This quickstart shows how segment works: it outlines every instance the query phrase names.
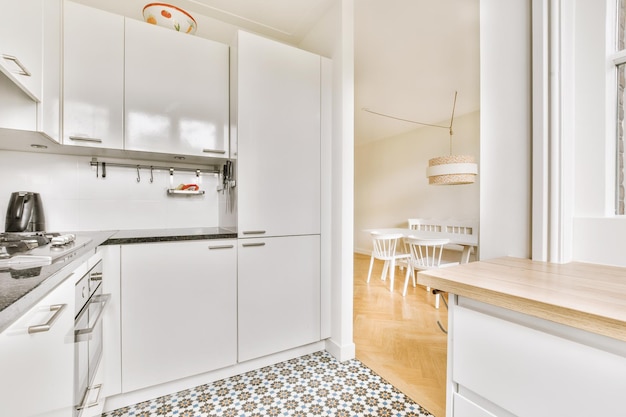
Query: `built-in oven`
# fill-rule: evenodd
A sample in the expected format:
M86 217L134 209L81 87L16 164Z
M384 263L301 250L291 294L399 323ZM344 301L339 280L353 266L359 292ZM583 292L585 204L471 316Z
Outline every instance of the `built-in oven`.
M102 284L103 276L101 259L76 283L75 292L76 309L75 314L75 388L74 396L75 404L74 417L79 417L84 409L91 407L98 403L101 386L93 384L96 373L102 356L103 342L102 313L111 295L102 294Z

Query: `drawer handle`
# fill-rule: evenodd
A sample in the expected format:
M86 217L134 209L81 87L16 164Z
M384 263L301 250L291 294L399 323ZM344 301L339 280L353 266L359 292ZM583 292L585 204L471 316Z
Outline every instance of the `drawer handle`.
M53 325L59 317L62 311L66 308L67 304L58 304L50 306L49 310L54 313L49 319L46 323L42 324L35 325L28 327L28 333L30 334L49 331Z
M212 153L225 154L226 152L225 150L211 149L203 149L202 152L205 153Z
M17 74L26 76L30 77L32 75L31 74L27 69L19 60L17 57L10 55L3 54L3 58L7 60L13 61L20 69L21 70L20 72L16 72Z
M230 249L234 248L234 245L217 245L215 246L208 246L209 250L218 249Z
M243 243L242 246L245 247L252 247L265 246L265 242L259 242L257 243Z
M243 231L244 236L245 235L249 235L264 234L267 232L264 230L255 230L251 231Z
M102 384L98 384L91 387L88 387L85 393L85 395L82 402L80 406L76 407L77 410L81 410L87 408L93 407L97 405L98 405L101 391ZM87 404L88 398L89 400L89 395L92 390L97 390L97 394L95 400L91 403Z
M94 138L79 136L69 136L69 139L73 141L88 142L97 143L101 143L104 141L103 140L98 138Z

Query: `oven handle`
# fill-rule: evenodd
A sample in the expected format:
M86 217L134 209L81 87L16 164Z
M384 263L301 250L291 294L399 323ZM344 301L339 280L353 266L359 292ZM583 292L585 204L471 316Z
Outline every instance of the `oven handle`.
M91 299L90 304L95 303L100 303L101 305L95 320L93 326L82 329L75 329L75 341L78 342L89 340L90 337L101 318L103 312L109 300L110 300L111 294L103 294L101 295L94 295L92 301Z
M83 400L79 406L75 409L80 410L96 406L99 402L100 392L101 394L102 383L91 387L88 387L85 393ZM97 390L95 389L99 390L97 392L96 399L91 403L87 404L87 403L89 399L90 395L89 395L92 390Z

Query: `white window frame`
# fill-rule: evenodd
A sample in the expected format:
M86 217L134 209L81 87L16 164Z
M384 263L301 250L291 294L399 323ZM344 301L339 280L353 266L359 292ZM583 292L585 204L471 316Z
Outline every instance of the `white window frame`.
M611 123L610 125L615 127L613 135L614 153L613 159L614 163L613 174L614 201L613 206L613 211L614 215L620 217L625 215L624 206L624 199L621 199L621 207L620 209L619 187L624 187L624 183L618 184L620 172L619 171L619 157L618 148L620 139L618 136L619 125L620 121L617 118L618 110L619 88L618 84L619 80L618 70L618 66L622 65L626 65L626 38L624 49L618 50L618 40L621 35L619 32L619 18L620 20L619 6L623 3L622 7L626 7L626 0L607 0L607 52L608 57L607 72L607 88L608 92L607 97L611 97L612 101L607 117ZM626 121L623 121L623 127L626 131ZM626 112L626 103L623 110ZM624 98L626 101L626 92Z

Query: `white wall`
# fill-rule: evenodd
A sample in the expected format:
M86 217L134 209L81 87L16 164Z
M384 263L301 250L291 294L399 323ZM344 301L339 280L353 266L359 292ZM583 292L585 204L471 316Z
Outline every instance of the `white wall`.
M480 0L481 100L481 137L480 146L481 154L480 177L480 228L479 232L480 260L503 256L530 257L531 238L531 44L530 0ZM502 16L514 16L514 19L507 19Z
M453 186L441 186L429 185L426 171L429 159L450 154L449 135L446 129L427 127L421 127L407 133L358 146L355 150L355 215L354 219L355 239L355 251L369 254L371 250L371 240L369 235L364 229L387 227L407 227L407 218L435 218L439 219L454 218L478 222L479 214L479 182L472 184ZM480 172L479 150L480 141L479 122L479 111L468 115L457 116L454 121L454 133L452 141L452 154L472 154L479 163Z
M202 196L168 196L166 191L170 186L169 171L154 171L154 183L149 182L150 174L148 170L140 170L141 182L136 182L137 174L135 169L108 167L106 179L98 177L90 165L91 157L85 157L9 151L0 150L0 213L4 218L11 192L18 191L31 191L40 193L42 198L47 231L126 230L131 229L204 227L216 227L218 223L218 207L217 178L211 174L202 174L200 186L207 192ZM173 186L183 183L198 183L195 173L174 173ZM134 163L128 160L117 162ZM0 227L4 231L4 220ZM144 160L141 165L149 165ZM116 160L102 159L111 162Z

